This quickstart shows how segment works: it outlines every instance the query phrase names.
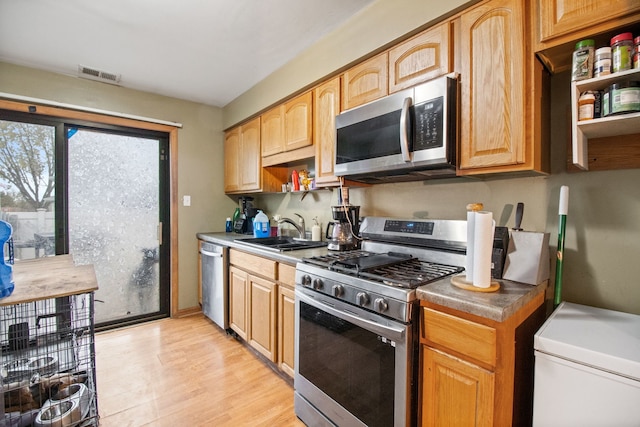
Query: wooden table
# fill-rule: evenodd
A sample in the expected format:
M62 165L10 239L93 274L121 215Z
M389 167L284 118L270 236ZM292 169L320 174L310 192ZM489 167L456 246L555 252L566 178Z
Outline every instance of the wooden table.
M13 273L15 288L12 294L8 297L0 299L0 306L12 305L22 303L31 302L44 299L62 297L96 291L98 286L93 265L74 265L72 255L59 255L57 256L18 261L14 264Z

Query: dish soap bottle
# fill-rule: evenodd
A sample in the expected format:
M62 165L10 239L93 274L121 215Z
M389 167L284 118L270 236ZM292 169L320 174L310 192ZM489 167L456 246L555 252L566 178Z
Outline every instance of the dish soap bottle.
M312 241L320 241L321 239L321 228L317 220L317 216L313 218L314 224L312 227Z
M238 220L240 220L242 215L241 211L239 207L236 207L236 208L232 217L232 229L235 229L236 225Z
M253 222L254 237L258 238L262 238L269 237L270 233L270 226L268 217L260 209Z

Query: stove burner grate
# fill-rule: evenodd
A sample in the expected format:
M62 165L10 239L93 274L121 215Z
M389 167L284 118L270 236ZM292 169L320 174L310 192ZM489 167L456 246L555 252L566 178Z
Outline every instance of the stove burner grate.
M331 253L326 255L303 259L304 262L314 264L335 271L375 281L391 286L412 289L450 275L458 273L464 270L464 268L419 260L408 255L395 253L379 254L359 250L337 253Z

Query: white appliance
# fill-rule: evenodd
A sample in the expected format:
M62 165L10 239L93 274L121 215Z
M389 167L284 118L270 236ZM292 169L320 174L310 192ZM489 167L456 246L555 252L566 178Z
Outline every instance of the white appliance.
M533 425L538 427L587 426L640 426L640 315L631 314L570 303L562 302L534 336L535 362L534 409Z

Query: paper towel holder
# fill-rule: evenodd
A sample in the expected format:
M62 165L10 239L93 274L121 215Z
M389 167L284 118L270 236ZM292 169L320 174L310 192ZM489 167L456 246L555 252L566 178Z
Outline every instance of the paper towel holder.
M451 277L451 284L457 287L462 289L467 290L478 292L482 292L486 293L499 291L500 287L500 283L493 280L490 282L490 286L485 288L481 287L475 286L470 282L466 280L466 274L462 274Z

